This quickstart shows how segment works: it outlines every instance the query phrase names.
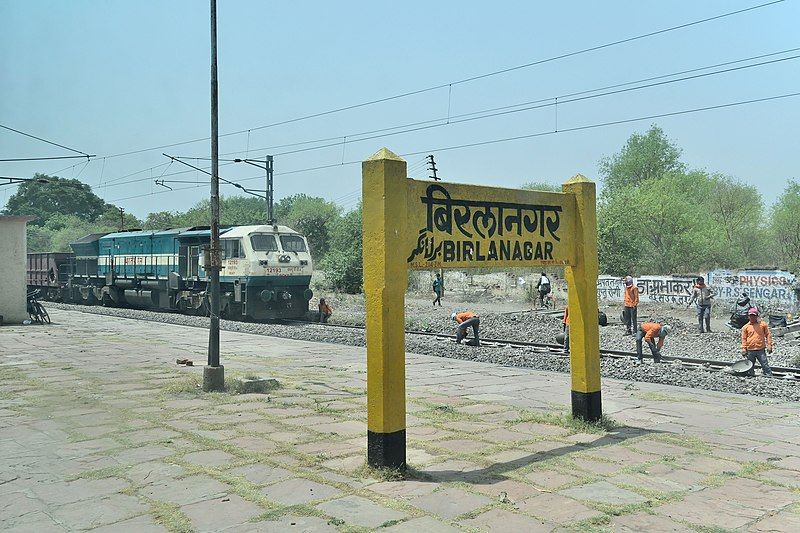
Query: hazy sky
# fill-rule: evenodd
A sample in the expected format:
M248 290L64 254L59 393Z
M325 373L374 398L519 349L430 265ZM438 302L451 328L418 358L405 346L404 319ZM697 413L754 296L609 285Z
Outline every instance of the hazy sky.
M759 187L769 204L780 193L788 179L799 179L800 97L790 98L452 150L441 148L579 127L800 92L800 59L569 103L569 94L800 47L797 29L800 8L795 0L579 55L464 83L453 82L761 4L757 1L563 2L272 2L218 0L220 133L247 131L220 139L220 153L238 152L233 157L274 155L276 198L302 192L334 200L349 209L359 200L360 162L383 146L406 157L412 176L426 177L423 156L434 153L441 176L448 180L514 187L531 180L559 183L579 172L598 180L598 160L619 150L632 132L642 132L656 122L682 150L688 166L727 174ZM83 179L102 197L141 217L155 210L184 210L208 194L208 186L172 182L173 193L152 183L157 178L207 183L206 176L169 162L161 153L209 158L209 140L125 156L113 155L209 136L209 10L207 1L70 1L0 0L0 123L97 156L93 161L0 162L0 176L30 176L36 172ZM71 155L65 150L0 129L0 158ZM445 87L404 98L284 125L253 129L290 119L439 85ZM537 100L551 103L560 98L557 110L552 106L459 123L464 114ZM260 170L244 164L222 165L219 175L255 188L264 188ZM433 120L436 127L358 142L356 134ZM724 68L800 55L794 51ZM0 186L0 205L16 188ZM284 152L336 143L326 148L288 154ZM223 194L234 194L236 189L224 185ZM325 142L280 147L321 139Z

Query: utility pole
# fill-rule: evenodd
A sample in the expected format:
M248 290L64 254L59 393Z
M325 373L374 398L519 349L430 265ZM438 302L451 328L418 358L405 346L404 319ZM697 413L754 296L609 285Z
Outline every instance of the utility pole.
M124 208L120 207L119 206L120 220L120 232L124 231Z
M211 44L211 176L211 190L210 265L205 265L209 275L210 309L210 323L208 353L208 365L204 368L203 391L224 391L224 368L220 363L220 346L219 325L220 303L220 284L219 280L221 268L219 230L219 181L218 124L218 90L217 67L217 35L216 0L210 0Z
M428 160L428 166L429 164L428 170L432 172L432 176L428 176L433 180L438 181L441 179L437 177L437 170L433 154L427 156Z
M266 159L266 192L267 224L271 225L275 224L275 221L273 205L273 176L274 178L273 169L273 156L267 154Z

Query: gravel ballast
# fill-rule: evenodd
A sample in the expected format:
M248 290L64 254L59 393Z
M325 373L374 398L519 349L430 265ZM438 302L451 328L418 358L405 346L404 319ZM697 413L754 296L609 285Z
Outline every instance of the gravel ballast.
M524 304L503 302L467 306L456 304L433 308L427 300L408 298L406 304L407 329L452 334L455 328L450 313L470 308L481 316L481 337L552 343L556 334L562 330L560 318L523 311ZM601 372L604 377L752 395L783 400L800 401L800 387L796 381L759 377L749 378L701 369L692 369L669 363L657 364L647 359L639 366L634 360L603 358L601 362ZM407 352L558 372L569 372L569 361L567 357L537 352L531 348L491 347L470 347L439 338L408 334L405 339ZM651 319L668 322L674 327L665 344L664 355L728 361L740 359L737 331L724 331L700 335L678 318L653 313ZM365 346L364 330L326 326L312 323L257 323L222 320L220 327L224 330L309 341ZM207 328L208 318L134 309L93 307L46 302L49 307L95 314ZM335 309L332 324L364 325L363 302L357 297L325 297ZM635 352L635 338L623 335L624 327L612 325L601 329L601 348ZM792 361L798 352L797 347L781 347L777 338L775 352L769 359L774 366L793 366Z

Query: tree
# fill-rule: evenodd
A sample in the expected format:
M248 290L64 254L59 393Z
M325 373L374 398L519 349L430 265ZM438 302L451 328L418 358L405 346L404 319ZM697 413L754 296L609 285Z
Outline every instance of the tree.
M66 215L73 216L82 221L94 221L112 206L93 193L90 186L75 179L65 179L38 173L33 177L38 180L47 180L47 182L31 181L20 184L17 190L8 200L3 213L9 215L32 215L38 217L30 224L36 226L44 226L50 218L56 215Z
M321 260L327 254L330 247L330 228L340 219L340 208L335 204L318 197L310 197L304 194L298 194L282 199L276 206L276 216L281 223L291 227L307 237L312 255L315 261Z
M725 264L719 266L734 267L764 265L767 255L767 239L753 237L763 235L761 229L764 224L764 207L762 198L756 187L744 184L727 176L716 174L707 177L711 184L712 191L707 198L701 199L708 210L710 217L724 235L726 243L725 250L727 254Z
M358 208L345 214L334 223L331 229L330 251L321 262L320 266L325 272L326 285L331 289L348 293L357 293L361 291L363 284L363 274L362 265L363 257L362 234L362 209L360 205Z
M603 196L607 197L612 196L618 191L628 186L636 186L646 181L662 177L668 173L682 172L685 166L680 161L681 149L674 145L665 135L662 129L654 124L644 135L632 134L620 152L609 157L602 159L599 164L600 173L603 179Z
M777 256L785 267L797 272L800 267L800 183L790 179L785 189L772 208L771 213L770 232L774 238Z
M552 192L562 192L562 189L560 185L542 181L533 181L522 184L520 188L527 190L534 190Z

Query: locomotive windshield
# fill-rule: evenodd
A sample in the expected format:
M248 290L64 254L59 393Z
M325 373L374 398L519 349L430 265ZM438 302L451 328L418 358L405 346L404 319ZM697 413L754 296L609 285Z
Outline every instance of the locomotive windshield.
M269 252L278 250L277 243L274 235L268 234L255 234L251 236L251 244L254 251L262 251Z
M296 235L281 235L280 238L282 247L285 252L306 252L306 247L303 238Z

